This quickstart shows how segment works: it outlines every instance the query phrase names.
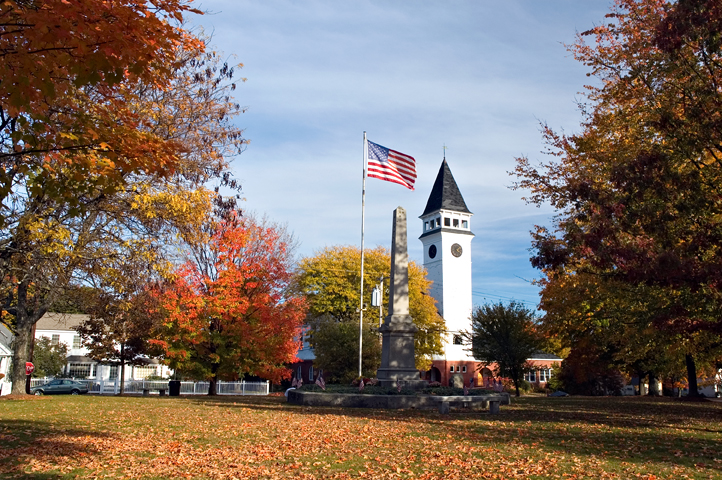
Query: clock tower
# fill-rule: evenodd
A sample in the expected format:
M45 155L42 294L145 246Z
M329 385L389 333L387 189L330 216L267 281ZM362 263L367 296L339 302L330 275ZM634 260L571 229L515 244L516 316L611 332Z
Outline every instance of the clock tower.
M471 242L474 237L470 224L472 214L467 207L447 163L444 158L434 184L425 209L420 217L423 225L423 232L420 238L424 251L424 265L428 273L427 278L432 281L431 294L436 300L438 310L445 321L447 332L444 339L444 356L433 358L435 366L442 375L438 382L450 378L451 369L457 368L454 373L462 373L465 379L470 378L474 372L474 359L462 344L460 332L471 330L472 297L471 286L472 275L471 264Z

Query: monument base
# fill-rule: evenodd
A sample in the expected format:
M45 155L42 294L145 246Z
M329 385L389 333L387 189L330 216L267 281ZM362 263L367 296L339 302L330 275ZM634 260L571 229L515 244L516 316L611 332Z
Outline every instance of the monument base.
M402 388L420 389L428 387L428 383L424 380L420 379L420 374L418 370L414 369L386 368L379 368L377 371L377 378L380 386L387 388L396 388L400 382Z

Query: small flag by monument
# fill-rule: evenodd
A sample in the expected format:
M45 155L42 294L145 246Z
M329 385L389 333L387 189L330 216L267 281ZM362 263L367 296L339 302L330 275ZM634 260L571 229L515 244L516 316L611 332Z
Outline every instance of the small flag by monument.
M296 388L298 387L297 379L298 378L294 377L291 384L291 387Z
M301 388L303 384L303 382L302 378L298 378L297 383L297 388Z
M319 372L318 378L317 378L315 383L324 390L325 390L325 382L322 376L322 372Z
M474 386L474 380L473 375L470 379L469 384L469 388L473 388Z
M365 387L363 379L362 378L359 384L359 391L363 391L364 387Z
M375 178L399 184L413 190L417 175L416 174L415 159L412 157L369 141L367 141L368 147L368 177Z
M467 396L469 392L468 386L465 384L464 383L463 394L465 396Z
M397 379L397 389L399 393L401 392L402 388L401 382L400 379Z

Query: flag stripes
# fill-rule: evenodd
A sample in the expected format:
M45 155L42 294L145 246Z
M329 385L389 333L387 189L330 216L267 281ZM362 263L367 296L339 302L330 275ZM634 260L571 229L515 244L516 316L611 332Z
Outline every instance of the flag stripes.
M415 158L387 148L369 141L367 141L368 149L368 164L367 168L369 177L375 178L399 184L413 190L416 178Z

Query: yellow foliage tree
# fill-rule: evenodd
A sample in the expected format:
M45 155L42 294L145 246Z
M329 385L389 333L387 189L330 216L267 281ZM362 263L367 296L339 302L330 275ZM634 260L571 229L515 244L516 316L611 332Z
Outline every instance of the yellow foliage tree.
M299 291L305 295L309 303L310 315L314 318L329 317L338 322L358 322L359 315L358 311L360 292L360 248L352 246L336 246L324 248L313 256L304 258L300 261L295 283ZM425 269L414 262L409 262L409 310L414 322L418 329L415 338L416 367L420 370L426 370L430 367L432 355L443 353L441 337L445 330L445 325L436 308L434 299L429 294L431 282L427 280ZM364 318L366 324L378 327L379 316L370 308L372 292L376 285L383 283L384 298L387 298L391 261L389 250L380 246L374 249L366 249L364 256L364 304L366 308ZM348 349L348 355L353 357L358 355L358 342L355 349ZM313 345L317 349L324 349L324 345Z

